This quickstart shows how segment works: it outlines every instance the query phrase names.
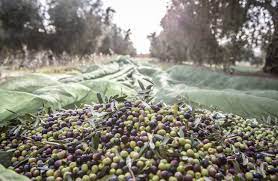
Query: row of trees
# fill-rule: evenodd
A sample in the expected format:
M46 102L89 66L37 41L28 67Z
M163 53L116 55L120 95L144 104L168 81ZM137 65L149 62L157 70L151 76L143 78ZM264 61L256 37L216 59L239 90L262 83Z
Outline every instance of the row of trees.
M221 64L228 65L233 64L237 61L247 60L254 55L251 50L255 47L259 47L266 52L266 59L264 69L267 72L273 72L278 73L278 2L274 0L240 0L236 1L224 0L211 0L207 1L199 0L172 0L167 12L161 21L163 29L160 34L153 33L148 37L151 42L151 46L150 50L152 55L163 60L167 60L184 61L189 60L199 64L207 63L210 64Z
M58 55L64 52L75 55L80 55L82 56L86 54L97 53L112 54L110 53L127 54L134 55L136 52L130 39L130 30L126 31L120 29L117 25L112 22L112 16L115 11L111 8L103 9L101 0L0 0L0 50L22 50L23 45L27 47L30 50L50 50Z

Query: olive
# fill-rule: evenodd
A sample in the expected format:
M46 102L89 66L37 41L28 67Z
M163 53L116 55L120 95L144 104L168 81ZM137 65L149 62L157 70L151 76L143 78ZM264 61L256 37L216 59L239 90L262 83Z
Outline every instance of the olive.
M95 153L93 154L93 158L96 162L97 161L101 159L101 153Z
M138 166L136 167L142 168L144 166L144 162L140 160L138 161L137 161L136 165Z
M112 160L110 158L106 158L102 161L104 165L108 165L111 164Z
M49 177L54 175L54 170L50 169L46 172L46 176Z
M201 170L201 168L199 164L194 164L193 168L194 172L200 172Z
M121 138L121 141L126 144L128 141L128 137L125 135L124 134Z
M269 163L273 162L272 161L272 158L267 156L266 158L265 156L265 161Z
M187 156L192 157L194 157L194 151L192 149L188 149L186 152Z
M100 113L109 112L107 119L102 120L97 117L98 121L103 121L103 125L95 125L96 129L90 126L89 119L95 113L89 108L61 111L49 116L37 130L27 130L26 135L32 139L27 140L11 133L1 134L0 151L16 148L11 160L13 164L10 168L21 174L28 176L31 180L65 180L68 174L75 180L99 180L109 174L114 176L109 180L132 180L131 170L137 180L168 180L172 181L179 180L202 180L204 176L210 179L221 180L228 179L233 180L236 176L248 180L260 180L264 177L259 173L254 173L256 166L264 164L266 177L270 180L276 180L277 158L258 152L262 148L267 148L269 154L276 155L275 148L277 137L273 130L259 124L251 124L239 116L228 114L224 120L230 123L221 129L223 135L228 135L221 144L209 135L218 132L221 125L211 120L212 116L210 111L206 110L205 113L188 111L184 108L177 108L173 106L165 106L161 104L151 104L149 108L140 101L128 101L118 104L116 110L112 111L111 103L95 105L91 108ZM242 173L237 173L232 160L236 160L242 169ZM53 142L67 139L69 145L65 146L61 144L47 144ZM248 163L243 166L244 160L241 154L236 154L233 149L244 153ZM45 144L34 146L33 141L47 140ZM99 143L94 145L94 138L100 138ZM183 131L184 136L180 137L179 130ZM154 144L154 149L150 143L151 137ZM195 124L198 117L199 123ZM44 168L49 169L44 172ZM229 135L237 135L229 137Z
M278 173L278 168L270 168L272 169L268 169L267 172L269 174L273 174Z
M97 165L93 165L91 168L92 173L96 174L97 173L99 169Z
M177 171L183 173L185 171L185 167L183 165L179 165L177 168Z
M160 172L162 173L160 174L162 178L167 178L169 176L169 172L164 170L165 171Z
M138 159L139 157L139 153L134 151L133 150L130 154L130 157L133 159Z
M254 173L253 176L254 178L261 179L263 178L262 174L258 173Z
M191 145L187 143L188 144L184 144L184 149L187 150L191 149Z
M54 166L57 170L62 164L62 160L57 160L56 162L55 160Z
M219 164L224 165L227 163L227 158L225 156L221 156L220 158L219 156Z
M81 156L83 152L82 151L81 149L77 149L75 152L75 155L80 156Z
M121 168L126 165L126 164L125 160L120 160L119 165L120 169Z
M224 175L221 173L217 173L215 176L216 179L219 180L223 180L224 179Z
M66 151L64 150L60 151L62 152L57 153L58 158L61 159L65 158L66 156Z
M115 156L114 158L113 156L113 161L114 163L118 163L121 159L119 156Z
M201 165L205 168L207 168L209 165L209 160L205 159L204 158L201 162Z
M208 167L208 172L211 177L215 177L215 176L217 172L217 171L214 167L210 166L212 167Z
M25 172L29 171L31 167L30 164L25 164L23 168Z
M88 172L89 168L87 164L82 164L81 169L84 173Z
M183 181L193 181L193 177L191 175L187 174L188 175L183 176Z
M249 181L249 180L253 180L253 174L249 172L245 173L245 177L247 181L248 180Z
M159 163L158 168L161 170L166 170L167 168L167 164L163 163Z
M124 150L120 152L121 157L125 158L129 156L127 155L129 155L127 151Z
M171 166L176 167L178 166L179 162L176 160L172 160L171 162Z

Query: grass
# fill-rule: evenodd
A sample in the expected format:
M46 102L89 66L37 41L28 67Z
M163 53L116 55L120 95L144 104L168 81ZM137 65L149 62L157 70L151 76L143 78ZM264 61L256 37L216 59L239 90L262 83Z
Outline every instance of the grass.
M78 69L76 66L68 65L66 66L54 66L56 67L52 66L44 67L40 68L35 71L36 72L47 74L65 74L63 73L72 74L76 74L80 73L79 67Z
M247 73L254 73L258 72L262 70L262 67L249 66L243 65L236 65L238 66L234 66L230 67L232 68L236 71L234 72Z

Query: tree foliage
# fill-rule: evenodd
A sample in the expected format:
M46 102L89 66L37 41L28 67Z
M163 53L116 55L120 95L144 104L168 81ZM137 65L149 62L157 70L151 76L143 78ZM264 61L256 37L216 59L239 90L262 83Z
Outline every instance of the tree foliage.
M35 47L38 46L38 42L32 40L40 38L41 34L41 30L43 29L42 18L39 13L39 5L37 1L33 0L2 0L0 3L0 37L1 47L5 46L5 47L15 49L21 48L22 44L27 44L31 47Z
M101 46L99 50L105 54L113 54L113 53L117 54L128 55L132 55L132 56L136 55L136 49L134 48L132 43L130 39L131 31L131 30L124 31L118 27L114 24L110 24L106 30L106 33L102 41Z
M267 51L266 65L269 64L267 71L278 65L277 54L278 8L278 3L273 0L240 0L236 1L220 0L200 1L202 0L172 0L166 14L161 21L163 29L161 33L157 35L153 34L149 36L151 43L151 54L162 59L173 59L177 61L183 61L190 60L199 64L205 63L228 64L233 64L237 61L241 61L241 55L239 55L242 49L251 49L255 47L261 47L261 49ZM228 41L228 45L222 43Z
M64 52L71 54L77 54L81 55L95 53L108 53L105 51L102 52L104 46L108 49L114 49L116 38L120 39L120 44L126 44L121 49L117 47L118 48L116 52L120 54L134 54L134 48L132 43L129 39L125 39L124 35L117 37L114 36L117 31L123 31L116 25L112 26L116 28L111 28L113 10L111 8L103 9L102 2L101 0L48 0L44 1L36 0L2 0L0 3L0 49L6 48L9 49L17 50L21 49L23 45L26 45L29 50L52 50L55 54L60 54ZM110 37L111 41L109 42L106 41L107 37Z

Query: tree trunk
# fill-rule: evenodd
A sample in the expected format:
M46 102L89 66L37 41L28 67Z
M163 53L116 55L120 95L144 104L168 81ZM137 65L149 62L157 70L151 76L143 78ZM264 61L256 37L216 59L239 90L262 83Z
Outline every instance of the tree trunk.
M275 11L271 13L273 22L274 24L274 31L273 35L272 40L267 49L265 63L263 70L265 72L269 73L278 74L278 13Z

